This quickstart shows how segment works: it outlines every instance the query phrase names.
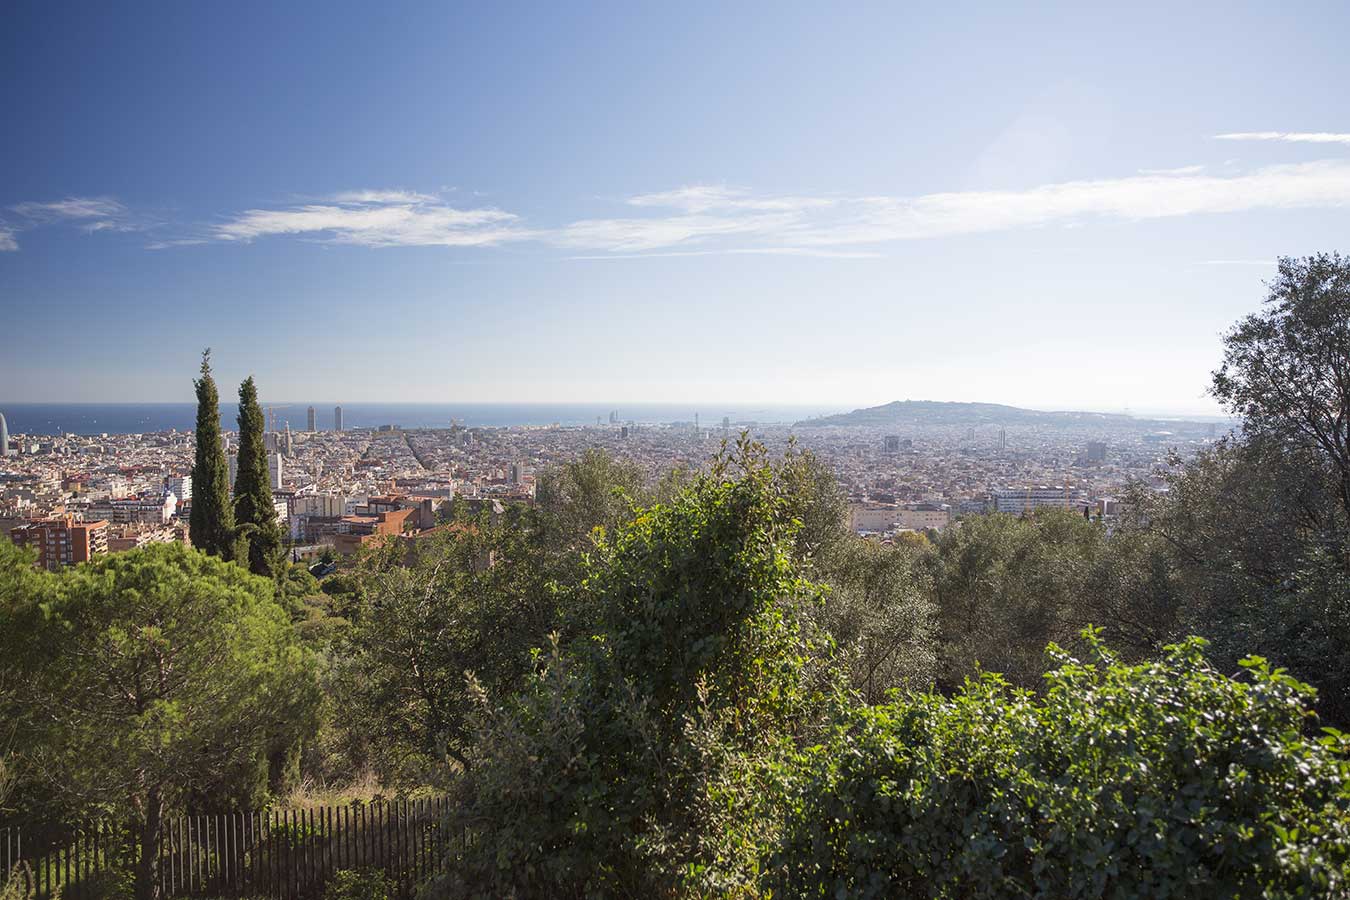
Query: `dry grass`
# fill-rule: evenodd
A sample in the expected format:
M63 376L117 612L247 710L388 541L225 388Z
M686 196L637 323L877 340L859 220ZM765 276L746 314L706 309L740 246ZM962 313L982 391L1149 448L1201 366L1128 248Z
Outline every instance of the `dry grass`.
M382 784L374 772L366 771L350 781L339 784L320 784L307 780L279 800L278 807L286 809L306 809L324 806L348 805L356 801L368 802L378 796L388 796L393 792Z

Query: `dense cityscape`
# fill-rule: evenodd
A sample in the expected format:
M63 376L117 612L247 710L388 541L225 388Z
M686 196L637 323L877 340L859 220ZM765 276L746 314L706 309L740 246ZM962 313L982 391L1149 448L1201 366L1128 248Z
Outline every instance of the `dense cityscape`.
M638 464L653 483L670 470L701 470L725 440L733 442L743 431L778 454L792 447L814 453L831 468L849 502L849 528L883 542L903 531L941 530L964 515L995 511L1021 514L1042 507L1058 507L1109 520L1117 514L1118 494L1134 483L1162 489L1160 470L1171 453L1185 458L1216 439L1217 423L1133 421L1124 416L1092 417L1073 425L975 424L910 421L902 425L720 422L709 428L694 421L647 424L627 423L616 409L593 425L403 429L395 421L375 428L343 429L341 406L320 414L310 405L302 430L270 411L266 445L269 476L277 513L296 558L316 556L327 546L346 555L379 536L427 531L444 521L452 498L488 504L532 503L537 473L599 448L616 459ZM194 439L189 431L82 435L13 435L0 466L0 530L19 543L71 547L69 558L42 560L49 566L86 560L91 553L122 550L152 542L186 541ZM225 432L226 451L233 464L232 432Z

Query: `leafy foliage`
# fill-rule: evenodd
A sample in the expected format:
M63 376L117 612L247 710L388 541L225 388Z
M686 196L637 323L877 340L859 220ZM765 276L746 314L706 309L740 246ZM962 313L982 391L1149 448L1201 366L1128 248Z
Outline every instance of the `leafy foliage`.
M924 690L933 685L938 668L936 607L932 602L929 552L906 545L886 546L855 539L838 539L817 571L828 588L823 603L814 610L816 620L837 645L837 661L846 667L850 683L866 702L879 702L892 689Z
M523 693L505 701L484 695L473 763L463 784L462 823L473 835L442 888L456 895L667 894L695 881L746 888L749 869L727 864L748 846L753 815L735 805L745 786L730 790L697 760L740 759L780 744L809 706L810 648L799 606L814 591L796 576L788 554L793 526L777 483L760 450L743 441L736 463L724 458L670 503L650 507L601 543L587 565L586 589L600 615L597 634L565 650L556 643ZM705 841L700 826L715 798L740 818L740 842Z
M483 683L500 692L518 689L531 666L530 649L543 643L556 620L555 594L541 578L543 569L536 552L520 532L485 523L475 526L448 526L436 535L419 539L414 549L395 541L362 557L353 576L364 588L346 611L353 623L337 646L334 674L335 688L342 700L338 717L353 730L363 734L375 769L391 783L415 784L442 779L447 760L461 767L468 765L469 719L473 706L465 673L472 670Z
M392 892L388 879L384 872L379 870L342 870L336 873L324 890L324 900L390 900Z
M1081 662L1051 648L1057 664L1041 697L1011 687L996 675L983 675L953 698L920 694L885 706L857 709L840 723L831 739L803 752L804 776L795 795L788 836L771 861L770 881L789 896L1071 897L1332 896L1350 890L1350 742L1337 732L1315 742L1302 738L1311 690L1257 657L1245 661L1245 679L1224 677L1206 664L1199 639L1169 647L1161 660L1130 667L1120 664L1089 631L1090 662Z
M645 494L643 473L635 465L618 461L602 450L591 448L579 459L566 462L542 472L538 478L536 492L536 540L547 549L558 551L588 547L588 538L594 529L612 530L631 516L634 502L641 499Z
M272 584L219 559L176 545L154 545L118 554L51 576L38 595L5 595L0 610L0 634L23 633L26 646L0 660L0 678L16 687L10 702L27 713L24 752L27 769L37 777L43 798L75 816L101 814L125 823L141 849L137 883L145 890L153 884L160 818L194 800L203 804L257 808L286 751L315 726L310 716L317 703L310 657L296 642L288 617L274 601Z
M1319 254L1300 259L1282 258L1263 311L1245 317L1225 337L1225 362L1214 375L1212 393L1235 414L1242 417L1247 434L1274 439L1287 446L1314 448L1331 471L1342 515L1350 517L1350 260L1335 254Z
M1034 686L1043 672L1043 648L1051 641L1066 642L1090 620L1082 604L1088 576L1104 551L1105 533L1099 526L1084 520L1082 516L1059 510L1044 510L1026 519L1003 514L972 517L940 535L934 557L934 595L939 610L942 665L939 682L950 689L959 686L966 675L979 666L1005 674L1015 685Z

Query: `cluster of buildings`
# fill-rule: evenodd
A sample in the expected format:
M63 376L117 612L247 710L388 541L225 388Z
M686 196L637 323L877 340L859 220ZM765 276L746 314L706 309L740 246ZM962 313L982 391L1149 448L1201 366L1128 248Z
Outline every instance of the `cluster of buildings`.
M317 554L327 546L342 554L391 535L411 537L439 528L455 498L499 511L510 503L533 503L536 473L597 448L640 467L653 481L674 468L698 469L744 430L775 453L794 447L812 452L833 470L849 503L848 526L857 533L887 538L899 532L942 530L970 514L999 511L1018 514L1049 505L1109 518L1116 510L1114 498L1128 483L1142 481L1159 487L1158 471L1169 451L1193 452L1214 437L1203 425L1159 433L1114 425L1051 428L941 425L908 427L903 433L867 426L822 426L723 422L707 427L693 420L650 425L622 421L617 410L592 425L406 429L391 423L373 428L344 429L341 406L334 409L332 427L318 431L316 411L309 407L303 432L270 421L265 443L274 502L297 557ZM0 417L0 533L39 550L44 565L54 567L154 541L186 541L194 441L191 432L82 435L9 435ZM233 480L237 434L224 435Z

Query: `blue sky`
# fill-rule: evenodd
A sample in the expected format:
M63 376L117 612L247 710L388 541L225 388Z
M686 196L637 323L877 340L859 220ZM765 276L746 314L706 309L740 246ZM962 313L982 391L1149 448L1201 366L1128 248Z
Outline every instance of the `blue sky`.
M255 373L266 397L363 401L738 401L865 405L910 397L1118 410L1211 411L1204 392L1224 328L1259 305L1276 256L1350 248L1349 8L1344 4L1103 5L591 4L57 4L11 6L0 56L0 294L7 351L0 359L0 400L188 400L198 353L210 344L222 382Z

